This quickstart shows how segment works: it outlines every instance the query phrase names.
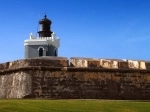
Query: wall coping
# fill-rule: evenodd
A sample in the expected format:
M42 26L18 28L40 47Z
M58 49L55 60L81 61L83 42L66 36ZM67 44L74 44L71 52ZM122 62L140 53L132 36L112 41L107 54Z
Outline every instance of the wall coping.
M14 72L22 71L35 70L41 70L56 71L63 71L76 72L80 71L81 72L87 72L85 71L92 72L111 72L126 73L131 73L135 72L144 73L150 73L150 69L145 69L147 70L143 69L114 69L100 68L84 67L80 68L82 67L57 67L41 66L29 66L27 67L17 67L19 68L8 69L0 70L0 75L3 75L7 73Z
M39 69L46 70L51 70L66 71L64 70L71 71L90 71L95 72L99 71L112 72L149 72L150 70L150 61L136 60L126 60L126 61L119 59L96 59L92 58L76 57L71 57L69 61L68 58L64 57L45 56L43 57L39 57L26 59L16 60L11 62L1 63L0 64L0 72L1 74L6 72L22 70L34 70L32 69L41 70Z

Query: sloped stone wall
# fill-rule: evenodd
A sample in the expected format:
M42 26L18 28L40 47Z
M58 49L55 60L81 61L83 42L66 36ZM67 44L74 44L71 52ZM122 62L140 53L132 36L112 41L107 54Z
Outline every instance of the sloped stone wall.
M22 71L15 72L11 71L13 72L5 73L0 75L0 98L22 98L27 96L31 94L32 94L32 78L31 74L28 73L30 72Z
M62 71L37 70L32 74L35 74L33 80L34 80L33 85L33 96L36 98L57 98L64 99L62 98L71 99L110 99L135 100L146 100L150 99L150 74L145 71L123 71L111 70L111 71L104 69L81 69L77 68L71 69L73 68L68 68L68 70Z

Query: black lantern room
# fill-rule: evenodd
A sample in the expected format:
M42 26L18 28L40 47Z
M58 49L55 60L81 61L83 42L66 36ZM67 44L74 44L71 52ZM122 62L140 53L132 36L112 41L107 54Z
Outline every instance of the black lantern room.
M40 38L41 37L51 37L51 35L53 32L51 30L51 24L52 24L51 20L47 19L47 17L45 14L44 18L39 21L40 27L40 31L38 33Z

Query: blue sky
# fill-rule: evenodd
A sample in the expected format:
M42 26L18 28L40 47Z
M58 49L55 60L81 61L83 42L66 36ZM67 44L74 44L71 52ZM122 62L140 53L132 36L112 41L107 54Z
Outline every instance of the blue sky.
M52 29L60 39L59 56L68 57L82 57L105 58L130 59L150 60L150 43L150 0L1 0L0 3L0 26L0 63L24 58L24 47L23 43L25 39L28 39L31 32L35 35L37 31L38 21L43 18L45 11L48 17L52 22L51 30Z

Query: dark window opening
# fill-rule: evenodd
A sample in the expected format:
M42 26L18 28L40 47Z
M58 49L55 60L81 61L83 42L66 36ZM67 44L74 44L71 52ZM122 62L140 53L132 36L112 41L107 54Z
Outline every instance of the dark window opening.
M43 56L43 48L40 48L39 51L39 57Z
M57 56L57 51L55 49L54 56Z

